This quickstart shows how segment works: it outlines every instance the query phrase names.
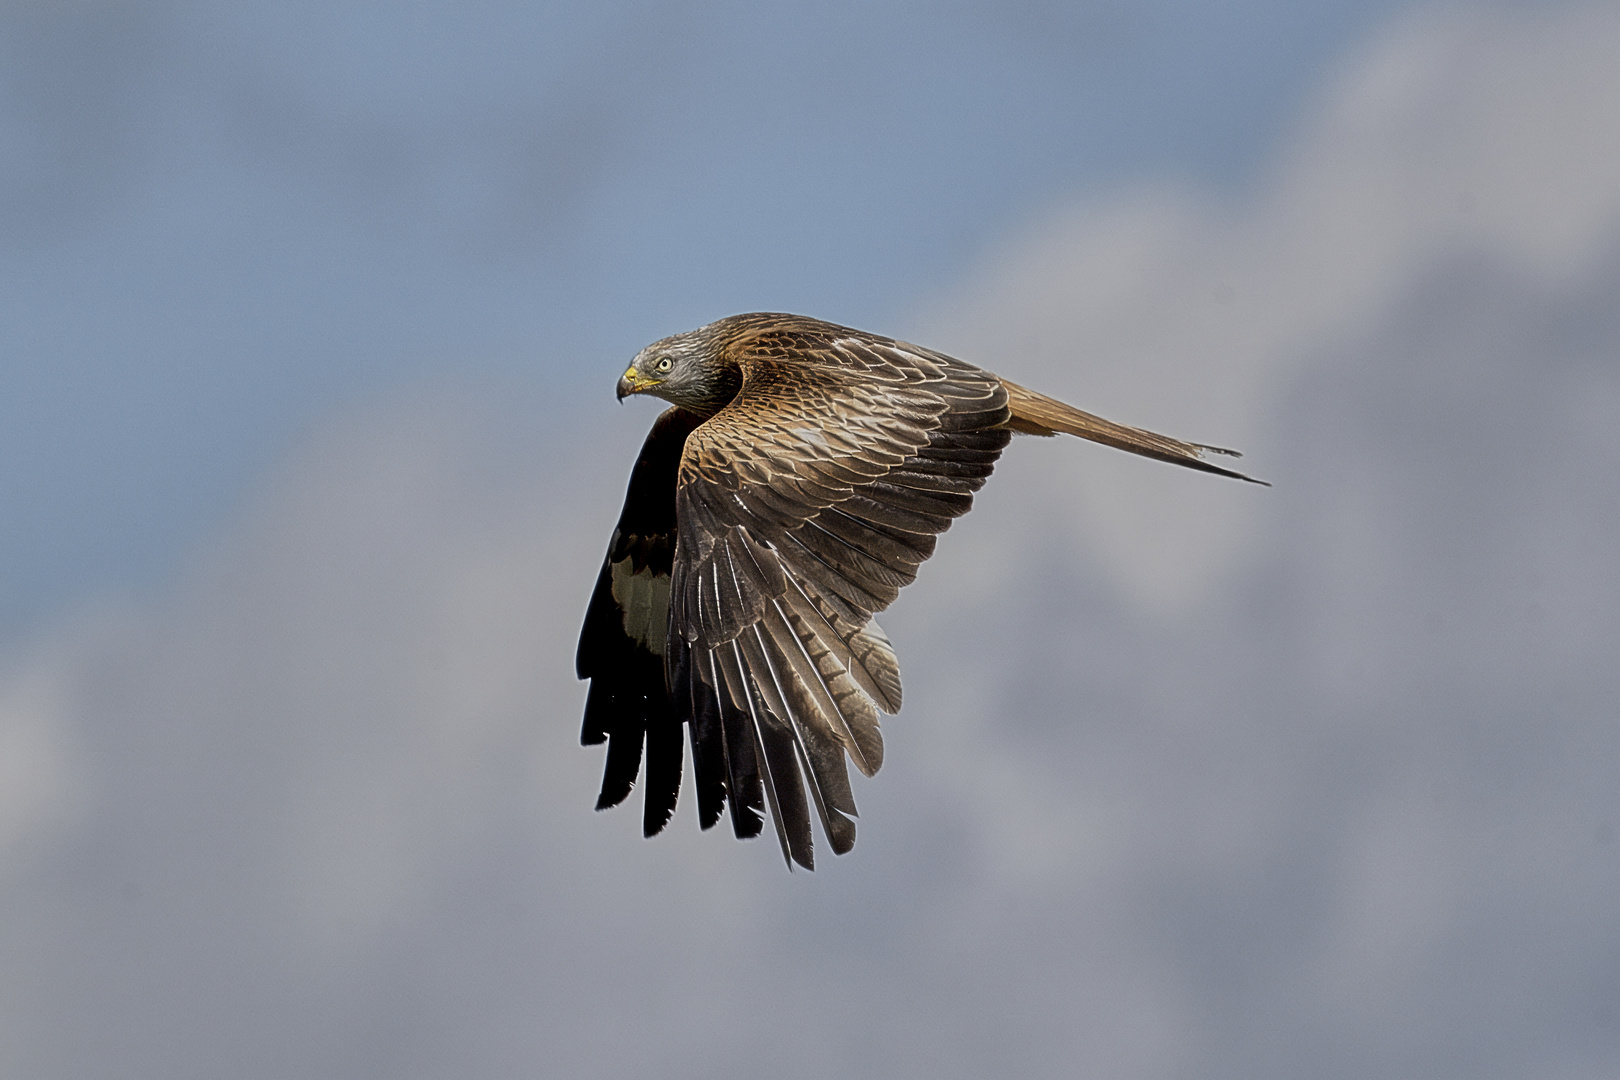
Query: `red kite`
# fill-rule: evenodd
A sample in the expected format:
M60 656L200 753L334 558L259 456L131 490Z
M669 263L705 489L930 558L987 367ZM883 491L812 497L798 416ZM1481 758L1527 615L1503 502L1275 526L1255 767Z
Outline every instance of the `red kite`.
M872 617L893 603L953 519L966 513L1013 434L1070 434L1172 464L1259 483L1205 459L1234 452L1181 441L1103 420L934 350L805 317L759 312L734 316L648 345L619 380L618 396L647 393L673 403L652 428L631 475L627 497L587 612L577 654L578 677L591 680L581 741L609 744L598 810L625 800L645 759L644 835L659 833L674 811L682 775L682 724L689 733L700 824L711 828L728 800L738 838L760 834L768 808L786 859L812 869L811 802L835 854L853 847L855 810L844 755L869 777L883 762L879 715L901 708L900 680L894 650Z

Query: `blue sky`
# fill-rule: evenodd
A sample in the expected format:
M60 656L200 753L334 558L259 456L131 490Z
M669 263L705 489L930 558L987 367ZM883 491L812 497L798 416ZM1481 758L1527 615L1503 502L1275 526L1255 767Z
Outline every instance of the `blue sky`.
M985 250L1060 200L1166 175L1241 191L1331 67L1397 6L1391 3L901 4L146 4L77 0L1 14L6 75L0 98L0 502L0 638L16 640L70 606L167 579L311 423L417 380L502 381L505 393L545 395L578 407L644 341L742 309L795 309L857 324L890 327L966 274Z

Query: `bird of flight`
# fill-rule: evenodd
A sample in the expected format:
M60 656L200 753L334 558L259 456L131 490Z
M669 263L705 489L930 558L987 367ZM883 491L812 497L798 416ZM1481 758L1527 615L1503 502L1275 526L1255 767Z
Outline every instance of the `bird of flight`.
M659 833L673 814L681 782L684 726L690 742L700 825L713 827L727 803L736 837L757 837L769 813L786 860L813 869L811 805L835 854L853 848L855 809L844 756L868 777L883 763L878 714L898 712L902 698L896 654L872 616L888 607L934 550L937 535L968 510L1013 434L1069 434L1169 463L1257 483L1206 458L1236 452L1185 442L1101 419L934 350L801 316L753 312L659 340L640 352L618 382L617 395L650 394L673 404L656 419L633 469L624 506L584 619L576 672L590 681L581 742L608 745L599 811L627 798L645 759L643 835Z

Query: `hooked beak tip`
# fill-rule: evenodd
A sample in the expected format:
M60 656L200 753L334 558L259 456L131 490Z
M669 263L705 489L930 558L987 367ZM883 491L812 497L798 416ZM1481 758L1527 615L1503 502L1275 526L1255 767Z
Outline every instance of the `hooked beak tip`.
M617 399L621 402L628 396L640 392L646 386L645 379L639 378L633 366L621 376L617 383L616 392Z

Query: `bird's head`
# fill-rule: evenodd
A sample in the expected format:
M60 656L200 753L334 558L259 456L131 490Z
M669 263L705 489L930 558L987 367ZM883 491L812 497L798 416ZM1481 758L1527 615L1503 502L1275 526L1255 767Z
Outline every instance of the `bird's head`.
M735 393L741 378L734 362L727 364L718 354L708 326L700 329L667 337L643 349L617 382L617 397L621 400L632 394L650 394L692 411L711 414L726 404Z

